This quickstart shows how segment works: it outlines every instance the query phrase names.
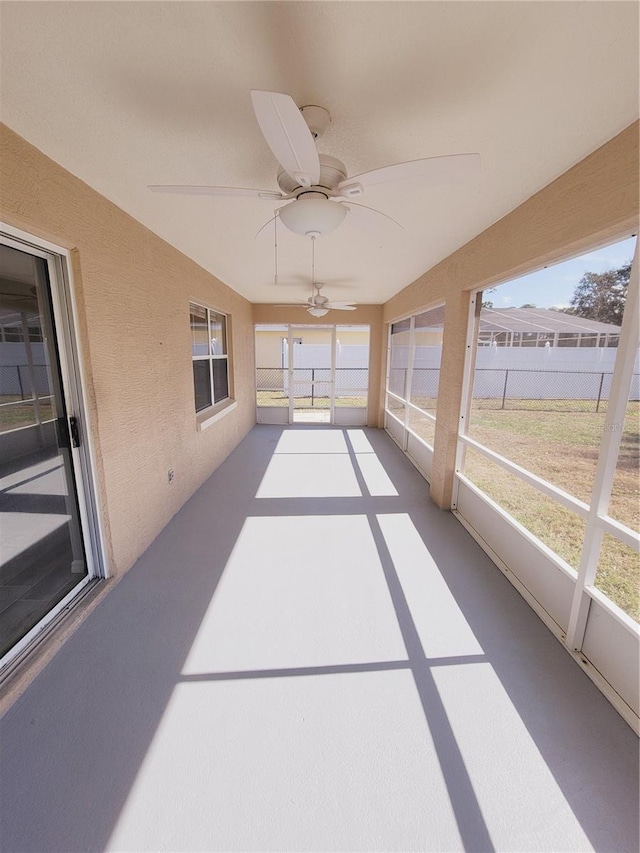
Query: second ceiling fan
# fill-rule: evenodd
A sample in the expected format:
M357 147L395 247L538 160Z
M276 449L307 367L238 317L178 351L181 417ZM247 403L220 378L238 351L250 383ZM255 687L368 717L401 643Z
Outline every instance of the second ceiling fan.
M336 158L318 153L315 140L321 137L330 121L329 112L322 107L310 105L299 108L288 94L251 90L251 96L255 116L265 140L281 167L277 175L278 191L230 187L175 185L150 185L150 191L161 193L247 197L283 203L276 214L288 229L301 236L316 237L330 233L338 227L348 214L365 227L388 226L403 228L400 224L382 212L353 201L363 198L371 187L383 184L409 182L423 185L437 185L471 178L480 171L480 157L477 153L432 157L394 164L349 177L343 163Z
M312 295L308 300L285 304L276 304L274 308L304 308L311 316L320 317L324 316L331 310L356 310L356 306L353 303L342 301L337 302L331 301L319 292L324 285L324 282L312 282Z

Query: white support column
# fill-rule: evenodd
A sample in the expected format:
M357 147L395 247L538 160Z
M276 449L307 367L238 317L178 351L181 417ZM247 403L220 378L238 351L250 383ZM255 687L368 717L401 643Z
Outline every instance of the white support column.
M482 290L472 294L469 302L467 332L464 369L460 402L460 412L458 422L458 436L464 436L468 434L470 416L472 404L472 396L475 373L475 367L478 347L477 343L480 324L480 315L482 304ZM462 441L458 440L456 449L455 468L455 473L464 471L467 444ZM458 478L454 474L451 509L457 509L458 484Z
M330 391L330 423L334 425L335 417L335 400L336 378L337 345L336 336L336 325L334 324L331 328L331 369L330 378L331 382Z
M589 514L587 518L585 536L567 632L566 644L572 651L579 651L582 646L591 598L585 593L585 587L594 585L603 536L605 531L599 519L607 513L617 462L619 449L627 406L640 334L639 310L640 306L638 258L638 243L636 243L618 349L604 427L604 432L597 464Z
M287 357L288 363L287 367L288 373L288 388L289 396L288 400L289 406L289 424L292 424L294 420L294 399L293 366L294 359L293 344L293 332L291 324L289 324L287 338Z

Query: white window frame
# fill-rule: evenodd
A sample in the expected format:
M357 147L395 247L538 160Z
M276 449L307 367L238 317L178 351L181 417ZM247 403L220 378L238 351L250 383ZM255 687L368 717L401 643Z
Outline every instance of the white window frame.
M211 404L201 409L195 408L195 384L193 389L194 393L194 404L195 414L198 419L203 421L202 425L209 425L211 415L215 415L220 409L230 407L234 403L233 394L233 385L231 373L230 344L230 318L227 313L204 304L194 299L189 299L189 319L192 307L206 311L206 320L208 335L209 353L204 355L195 355L191 352L192 363L196 361L205 361L209 363L209 377L211 400ZM211 327L211 313L224 317L225 330L224 328L225 350L224 354L212 354L211 349L211 342L209 336L209 331ZM213 362L224 360L227 365L227 395L217 400L215 394ZM191 321L189 321L191 332Z

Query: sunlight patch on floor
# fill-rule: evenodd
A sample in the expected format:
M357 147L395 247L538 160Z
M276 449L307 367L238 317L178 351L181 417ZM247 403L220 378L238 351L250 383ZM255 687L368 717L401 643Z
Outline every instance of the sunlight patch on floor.
M355 455L356 463L364 480L367 489L370 495L375 497L390 496L397 496L398 493L380 461L374 453L357 453Z
M397 491L370 443L362 429L348 429L346 433L368 493L373 497L386 496L398 496Z
M303 429L299 430L285 430L279 439L274 454L288 453L317 454L348 454L348 449L344 435L341 430L313 429Z
M380 672L225 682L184 683L176 688L107 847L108 851L283 850L463 850L432 739L410 672Z
M358 497L362 494L354 471L350 456L326 451L316 454L296 452L273 454L255 498L303 498Z
M408 514L400 513L376 516L400 581L426 657L444 657L462 655L483 654L483 650L456 601L426 545Z
M357 454L366 453L375 453L375 452L363 429L348 429L346 432L353 451Z
M557 838L562 837L562 850L586 853L593 848L516 707L490 663L480 663L475 665L434 667L433 675L491 837L496 850L517 850L526 851L557 850ZM517 750L505 750L504 744L518 744Z
M335 516L253 517L246 520L197 635L183 670L183 674L312 666L406 659L406 651L367 516Z

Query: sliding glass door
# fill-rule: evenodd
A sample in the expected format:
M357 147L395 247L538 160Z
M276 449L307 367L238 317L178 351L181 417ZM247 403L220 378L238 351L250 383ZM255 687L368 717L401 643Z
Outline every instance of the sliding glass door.
M0 658L5 662L25 643L90 580L95 568L86 531L86 507L81 505L84 495L78 470L83 429L77 411L70 411L67 369L63 370L63 339L54 307L54 298L60 298L55 265L47 255L10 240L0 242L0 526L2 542L0 549Z

